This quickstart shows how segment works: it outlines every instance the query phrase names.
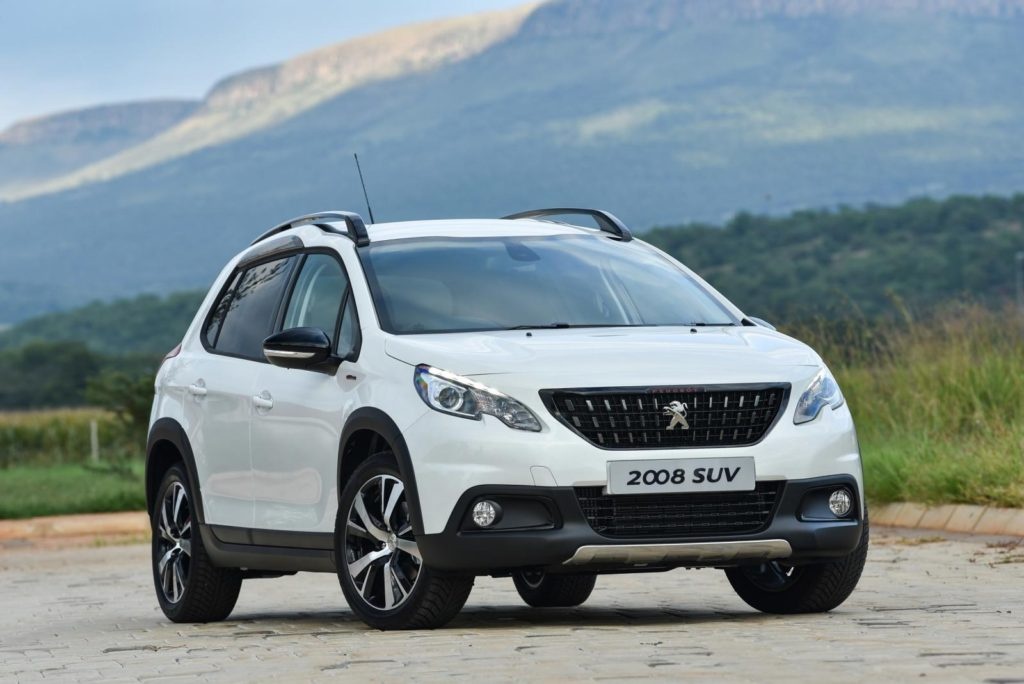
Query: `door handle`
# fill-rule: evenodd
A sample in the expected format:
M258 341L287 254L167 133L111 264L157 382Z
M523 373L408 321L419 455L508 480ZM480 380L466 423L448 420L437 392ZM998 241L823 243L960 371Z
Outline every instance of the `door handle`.
M188 386L188 390L191 395L198 397L204 397L207 395L208 391L203 380L201 379L193 383Z
M259 409L269 410L273 408L274 404L272 397L268 391L265 390L259 394L252 397L254 406Z

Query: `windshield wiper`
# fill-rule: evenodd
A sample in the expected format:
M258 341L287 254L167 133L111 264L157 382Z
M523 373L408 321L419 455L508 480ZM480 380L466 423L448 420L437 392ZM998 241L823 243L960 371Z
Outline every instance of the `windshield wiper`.
M525 324L508 327L506 330L518 330L541 329L568 328L575 327L571 324L566 322L552 322L554 323L542 324Z
M524 324L503 328L507 330L553 329L586 328L619 327L640 327L632 324L618 324L584 323L576 324L565 322L553 322L545 324Z

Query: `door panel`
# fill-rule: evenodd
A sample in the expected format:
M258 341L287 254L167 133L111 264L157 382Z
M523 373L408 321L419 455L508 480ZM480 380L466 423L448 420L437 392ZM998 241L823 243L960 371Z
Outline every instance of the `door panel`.
M252 527L253 507L250 436L251 396L256 377L253 371L262 365L246 360L215 356L200 352L183 361L176 375L184 386L186 428L195 459L207 524Z
M337 468L341 431L350 409L351 395L340 386L338 377L319 372L265 366L258 375L254 398L255 413L251 427L255 527L276 530L333 532L337 503ZM349 290L347 274L335 254L311 253L303 261L283 317L283 330L295 327L317 327L324 331L336 346L342 311Z
M214 307L202 334L204 349L191 352L177 375L184 387L188 435L195 455L206 520L210 524L251 528L253 524L253 485L251 439L251 423L254 416L254 389L259 370L267 366L262 354L262 341L272 332L297 257L290 256L255 265L233 276Z
M338 452L344 420L351 408L347 407L336 377L317 372L265 366L258 375L254 395L271 400L272 408L257 408L251 426L251 444L253 468L254 527L280 530L333 532L337 505L337 474Z

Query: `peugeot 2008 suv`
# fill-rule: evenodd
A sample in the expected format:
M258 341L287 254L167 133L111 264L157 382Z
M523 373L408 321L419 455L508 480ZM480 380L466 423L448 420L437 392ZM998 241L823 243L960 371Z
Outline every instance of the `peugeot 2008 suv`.
M167 356L157 376L145 481L153 529L152 560L157 600L171 621L212 621L227 617L245 579L312 571L336 573L349 606L367 624L384 629L437 627L452 619L466 602L476 575L508 577L531 606L575 606L587 599L599 574L701 567L721 568L743 601L772 614L828 611L845 601L859 579L867 554L868 530L858 446L851 414L835 381L815 351L746 315L690 270L632 234L615 216L596 210L552 209L487 220L446 220L365 225L356 213L332 212L300 217L266 233L224 267L179 346ZM550 220L573 214L587 215L598 230Z

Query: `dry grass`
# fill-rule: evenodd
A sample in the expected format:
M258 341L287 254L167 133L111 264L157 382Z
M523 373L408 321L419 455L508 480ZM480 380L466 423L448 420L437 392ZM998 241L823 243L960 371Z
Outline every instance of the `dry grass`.
M16 465L52 465L88 462L90 455L90 422L96 420L98 427L101 460L121 461L128 457L142 455L143 445L126 424L111 413L97 409L80 408L17 412L0 412L0 469Z

